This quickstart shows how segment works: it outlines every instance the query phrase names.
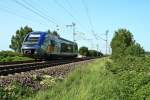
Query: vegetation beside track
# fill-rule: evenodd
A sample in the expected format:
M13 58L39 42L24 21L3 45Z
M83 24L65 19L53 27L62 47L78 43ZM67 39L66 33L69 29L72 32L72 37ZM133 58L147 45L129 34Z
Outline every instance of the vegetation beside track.
M114 76L109 71L105 69L105 65L108 60L107 58L102 58L104 59L99 59L92 63L90 63L87 65L80 66L77 68L65 78L62 82L58 82L55 86L45 91L41 91L34 97L28 98L26 99L35 100L108 100L111 98L115 100L117 100L117 94L116 94L112 91L117 91L117 81L116 81Z
M32 100L50 100L48 99L57 100L149 100L150 98L150 82L149 84L150 77L150 73L149 75L150 69L150 58L148 57L126 57L125 59L121 60L120 59L120 63L117 63L111 60L105 58L103 59L98 60L93 63L83 66L78 67L76 70L69 74L67 78L62 81L57 83L54 87L52 87L45 91L41 91L34 97L27 98L27 99Z
M0 62L8 62L19 61L23 61L34 60L32 58L26 57L18 53L11 51L0 51Z
M62 81L67 74L78 66L80 65L80 66L88 63L94 60L88 60L86 61L78 62L67 64L57 66L53 67L46 68L38 70L36 70L29 72L21 73L13 75L7 76L1 76L0 79L0 100L20 100L20 98L26 98L24 97L34 96L37 91L42 90L46 90L54 86L61 81ZM29 91L28 93L26 92Z

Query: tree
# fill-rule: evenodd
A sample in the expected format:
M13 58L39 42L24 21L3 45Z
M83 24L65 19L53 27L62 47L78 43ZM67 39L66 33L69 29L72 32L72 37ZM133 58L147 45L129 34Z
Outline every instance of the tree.
M11 40L11 44L8 46L16 52L20 53L21 52L21 48L23 41L25 37L28 33L33 31L32 28L31 28L27 26L26 25L23 29L21 26L20 30L17 30L15 35L12 36Z
M112 54L112 58L118 58L122 57L125 53L125 49L130 46L130 45L134 43L133 37L131 32L125 29L118 29L120 30L116 31L114 36L111 42Z
M127 48L125 52L126 52L126 55L139 56L143 56L145 53L144 49L142 49L144 48L139 45L141 44L136 43Z
M99 56L98 55L98 51L94 50L88 50L88 56L93 57Z
M51 32L50 30L46 31L50 34L54 35L59 37L59 35L57 31L55 31Z
M139 56L143 54L144 53L144 49L139 45L141 44L136 43L134 39L133 40L133 36L131 32L125 29L118 29L120 30L116 31L114 36L111 42L112 54L112 58L116 59L124 57L128 55L137 56Z
M79 52L79 54L84 56L88 56L88 48L86 47L80 47Z

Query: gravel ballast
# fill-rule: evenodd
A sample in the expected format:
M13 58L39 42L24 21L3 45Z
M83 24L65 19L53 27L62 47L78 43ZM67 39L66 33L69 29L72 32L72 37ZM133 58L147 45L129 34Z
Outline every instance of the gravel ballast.
M50 67L36 70L29 71L27 72L17 73L13 75L4 76L0 76L0 86L6 86L13 82L14 81L21 83L23 85L28 86L34 89L34 90L38 90L42 87L40 83L41 82L33 79L34 76L38 76L40 77L44 75L48 75L53 77L62 79L71 71L80 65L87 64L93 61L95 59L90 59L92 60L87 60L78 62L74 62L72 63L66 64L55 66Z

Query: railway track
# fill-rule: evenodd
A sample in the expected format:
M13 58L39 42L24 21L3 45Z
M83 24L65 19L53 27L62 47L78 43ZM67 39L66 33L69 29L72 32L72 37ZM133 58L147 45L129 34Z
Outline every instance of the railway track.
M34 60L28 60L26 61L19 61L7 62L0 62L0 66L8 65L17 64L28 63L32 63L36 61Z
M36 62L31 63L31 61L29 64L29 62L21 64L22 63L12 64L4 65L0 65L0 76L6 76L10 74L21 73L19 72L24 72L32 70L40 69L54 66L65 64L76 62L87 60L94 59L92 58L74 58L76 59L64 60L56 60L50 61Z

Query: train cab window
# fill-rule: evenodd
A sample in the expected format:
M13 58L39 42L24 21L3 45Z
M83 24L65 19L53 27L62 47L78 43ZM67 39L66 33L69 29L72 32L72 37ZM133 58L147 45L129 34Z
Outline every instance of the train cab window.
M30 34L26 37L25 42L38 42L40 35L41 34Z

